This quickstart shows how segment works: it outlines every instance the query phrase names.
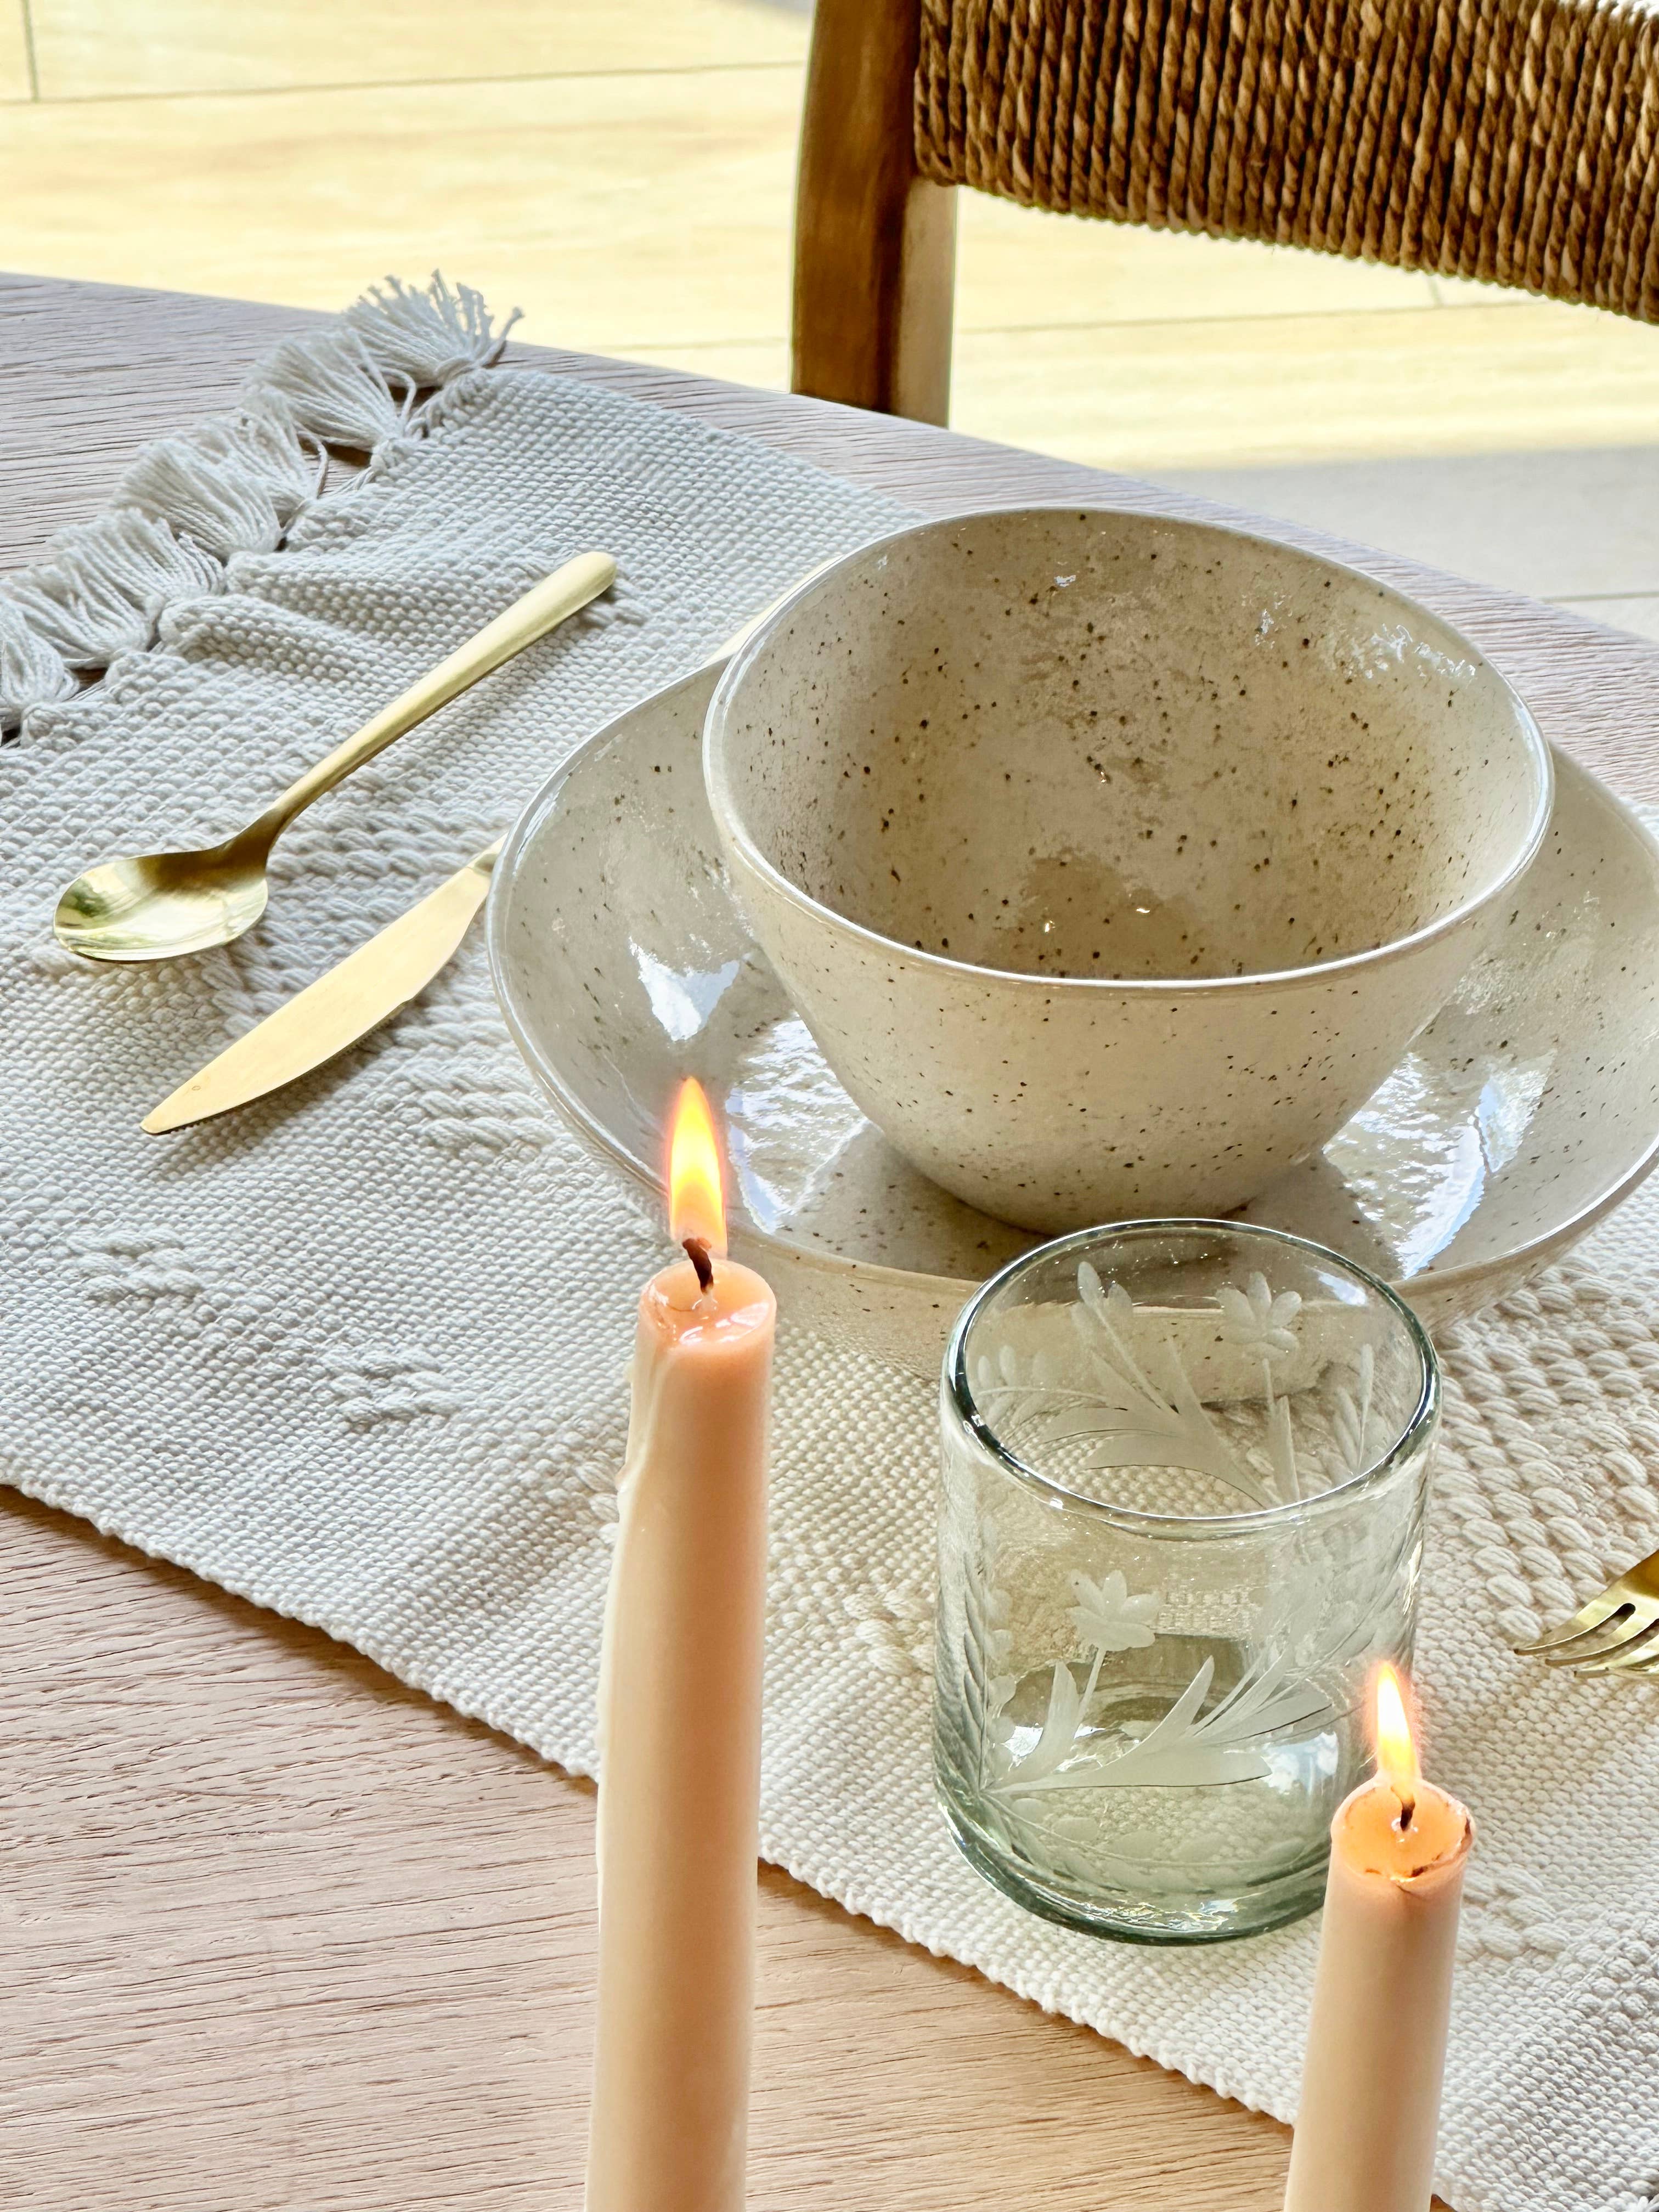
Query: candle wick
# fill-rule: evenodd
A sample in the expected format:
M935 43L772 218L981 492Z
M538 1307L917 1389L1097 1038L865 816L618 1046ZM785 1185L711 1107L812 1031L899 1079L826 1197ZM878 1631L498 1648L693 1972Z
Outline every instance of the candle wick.
M694 1236L684 1238L683 1244L696 1272L701 1292L706 1292L713 1286L714 1269L708 1245L705 1240Z
M1411 1828L1414 1815L1416 1802L1416 1793L1401 1790L1396 1790L1401 1808L1400 1828L1402 1834Z

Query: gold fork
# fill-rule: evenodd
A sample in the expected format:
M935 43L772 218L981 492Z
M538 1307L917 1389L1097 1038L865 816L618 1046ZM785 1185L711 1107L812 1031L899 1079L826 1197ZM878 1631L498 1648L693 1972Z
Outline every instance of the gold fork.
M1549 1665L1567 1668L1589 1675L1625 1671L1643 1674L1659 1674L1659 1551L1638 1563L1583 1606L1569 1620L1536 1643L1516 1648L1520 1656L1543 1656Z

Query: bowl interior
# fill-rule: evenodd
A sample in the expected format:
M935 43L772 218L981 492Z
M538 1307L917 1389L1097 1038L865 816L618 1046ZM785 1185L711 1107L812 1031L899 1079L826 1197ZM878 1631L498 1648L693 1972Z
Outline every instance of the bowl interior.
M1548 792L1547 759L1523 707L1497 673L1448 626L1376 581L1297 550L1219 529L1117 512L1045 509L989 513L926 526L854 556L790 602L738 657L716 696L709 730L715 806L751 854L816 902L896 942L983 967L1084 979L1217 976L1296 969L1365 951L1443 921L1503 880L1535 842Z

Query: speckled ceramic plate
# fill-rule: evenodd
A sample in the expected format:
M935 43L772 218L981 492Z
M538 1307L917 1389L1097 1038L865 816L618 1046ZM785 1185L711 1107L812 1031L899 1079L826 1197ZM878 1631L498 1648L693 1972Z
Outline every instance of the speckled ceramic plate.
M497 864L489 911L490 957L500 1000L518 1044L563 1115L605 1160L653 1190L662 1171L664 1113L682 1076L697 1074L724 1110L733 1164L733 1250L769 1273L787 1308L811 1327L932 1374L952 1317L981 1279L1035 1240L955 1200L902 1162L842 1092L735 911L720 866L699 763L703 714L719 671L708 669L623 715L576 752L525 811ZM1518 894L1500 939L1368 1103L1319 1154L1245 1209L1243 1214L1322 1241L1395 1281L1431 1326L1476 1310L1561 1254L1644 1177L1659 1157L1659 849L1635 818L1588 774L1558 754L1556 807L1547 846Z

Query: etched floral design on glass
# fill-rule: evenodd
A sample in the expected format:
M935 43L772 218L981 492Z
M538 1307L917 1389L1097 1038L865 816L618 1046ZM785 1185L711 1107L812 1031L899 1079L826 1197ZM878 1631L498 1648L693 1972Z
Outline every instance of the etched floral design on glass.
M1020 1260L980 1292L952 1336L943 1385L944 1489L937 1644L936 1761L946 1814L969 1858L1012 1896L1055 1919L1142 1941L1201 1941L1277 1924L1319 1902L1331 1812L1364 1769L1362 1696L1375 1663L1408 1658L1438 1383L1432 1354L1416 1320L1388 1288L1331 1253L1278 1232L1231 1224L1141 1224L1067 1238Z

